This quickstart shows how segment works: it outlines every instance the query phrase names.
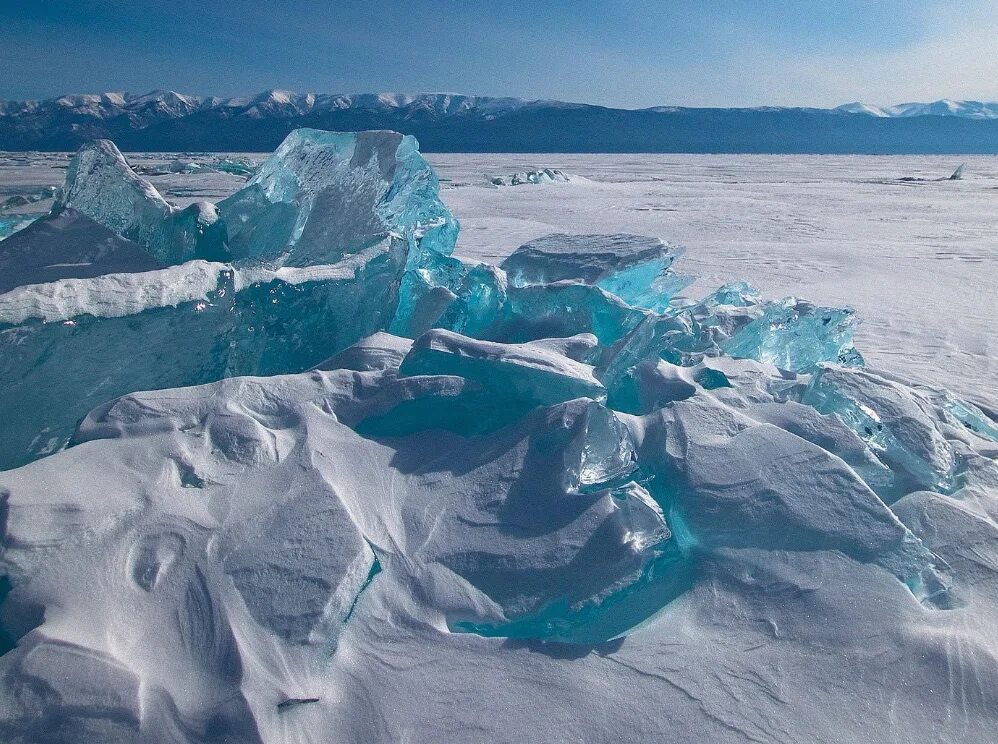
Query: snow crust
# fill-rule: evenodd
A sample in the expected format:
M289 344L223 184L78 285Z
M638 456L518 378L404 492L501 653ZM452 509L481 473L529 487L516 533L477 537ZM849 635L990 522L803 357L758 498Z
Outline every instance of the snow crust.
M112 273L84 279L71 278L40 284L24 285L0 295L0 324L17 325L33 318L48 322L67 320L83 315L110 318L126 316L157 308L170 307L207 298L210 293L218 289L224 272L231 271L227 265L202 261L192 261L181 265L140 273Z

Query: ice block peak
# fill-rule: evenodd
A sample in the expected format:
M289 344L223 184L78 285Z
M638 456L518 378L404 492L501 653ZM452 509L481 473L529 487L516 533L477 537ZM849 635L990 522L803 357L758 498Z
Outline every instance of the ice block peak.
M180 210L168 203L153 185L136 174L114 143L109 140L97 140L83 146L70 161L64 185L57 194L54 210L73 209L125 238L135 242L162 263L175 264L196 258L220 258L222 238L216 230L208 231L207 246L201 245L207 228L218 216L210 217L213 208L205 203Z
M456 241L457 223L437 197L438 182L431 168L420 155L414 138L390 131L336 132L299 128L291 133L241 190L218 205L227 227L229 247L236 261L298 266L335 262L390 237L399 243L397 249L417 252L422 246L447 255Z

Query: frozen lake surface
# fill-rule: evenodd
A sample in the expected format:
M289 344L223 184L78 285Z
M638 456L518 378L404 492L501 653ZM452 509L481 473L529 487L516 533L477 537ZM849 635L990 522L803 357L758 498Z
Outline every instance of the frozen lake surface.
M932 386L945 386L995 412L995 229L998 162L968 159L963 180L945 180L958 163L931 158L432 156L443 190L409 140L391 131L348 134L301 130L245 180L262 155L138 154L126 159L107 141L84 147L66 172L66 155L0 155L0 230L17 229L51 208L54 187L66 179L58 213L1 243L0 456L15 464L0 473L0 573L6 582L0 627L0 741L479 742L992 742L998 721L998 428L985 412ZM749 280L771 299L793 294L830 306L852 304L866 320L856 344L879 374L858 367L850 312L798 302L761 302L746 286L728 286L701 302L672 304L674 250L658 237L689 249L674 267L696 277L684 291L696 299L726 282ZM525 170L548 184L493 185ZM604 235L534 240L555 231ZM460 238L441 198L463 223Z
M589 233L628 232L657 236L688 248L675 267L698 278L687 293L697 297L725 282L745 279L771 297L793 294L822 304L855 306L862 320L855 341L871 367L898 374L912 381L947 387L993 411L998 408L998 347L993 326L998 303L998 157L673 155L571 155L429 154L428 158L442 181L442 199L461 222L458 255L497 262L526 241L552 232ZM16 193L62 184L68 154L0 153L0 202ZM182 207L197 200L219 200L242 186L244 179L225 173L146 175L166 197ZM555 168L577 178L568 183L492 188L484 176L506 175L539 167ZM210 159L205 154L128 154L136 168L151 169L177 159L199 162ZM950 175L960 162L966 163L963 181L932 181ZM51 202L38 202L18 211L45 211Z

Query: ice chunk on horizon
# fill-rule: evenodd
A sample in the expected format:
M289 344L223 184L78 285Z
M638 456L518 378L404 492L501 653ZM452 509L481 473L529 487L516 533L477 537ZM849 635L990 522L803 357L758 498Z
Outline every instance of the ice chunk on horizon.
M533 169L502 176L485 176L486 180L493 186L515 186L529 184L565 183L574 179L558 169L545 168Z

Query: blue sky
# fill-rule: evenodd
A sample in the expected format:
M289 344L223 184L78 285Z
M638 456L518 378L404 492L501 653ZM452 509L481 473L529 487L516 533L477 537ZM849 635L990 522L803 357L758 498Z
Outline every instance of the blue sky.
M625 1L417 0L390 3L383 0L229 0L225 3L194 0L0 0L0 98L46 97L68 92L175 90L199 94L234 95L274 88L321 92L438 91L560 99L629 107L667 104L725 106L773 104L829 106L856 99L880 104L948 97L998 100L998 4L992 0L841 0L817 2L778 0Z

